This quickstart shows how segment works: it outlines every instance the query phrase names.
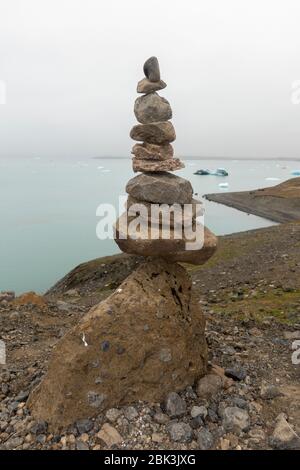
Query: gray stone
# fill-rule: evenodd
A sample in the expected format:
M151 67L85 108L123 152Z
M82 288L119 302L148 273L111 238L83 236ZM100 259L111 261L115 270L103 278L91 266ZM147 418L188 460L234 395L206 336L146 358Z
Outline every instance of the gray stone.
M93 429L94 423L89 419L81 419L76 422L76 426L78 431L80 434L87 433Z
M229 368L225 369L225 375L230 378L231 378L236 381L241 381L245 379L247 375L247 373L245 369L241 367L232 367L234 368Z
M190 426L191 424L192 429L197 429L205 425L204 424L204 423L200 415L198 415L198 416L194 418L190 421Z
M171 392L168 396L165 403L165 408L168 415L173 418L176 417L182 416L186 411L186 404L184 400L176 393L175 392Z
M139 416L137 411L134 406L129 406L125 409L124 414L124 415L128 421L132 421L136 419Z
M207 409L205 406L201 405L202 406L193 406L190 413L192 418L194 418L198 416L205 419L208 413Z
M45 421L41 420L41 421L36 422L32 425L30 429L31 433L36 434L43 434L47 432L48 425L47 424Z
M250 424L249 415L247 411L243 409L236 407L226 407L223 412L223 425L226 431L230 431L237 432L244 431L248 429Z
M192 203L192 198L193 190L190 182L183 178L167 173L163 173L161 174L155 174L147 175L145 174L139 175L133 178L127 183L126 190L131 196L141 201L146 201L156 203L175 204L173 203L184 204Z
M197 442L200 450L206 450L210 449L213 445L214 444L214 440L213 436L210 431L205 428L201 428L197 433Z
M282 394L278 388L274 385L263 382L261 386L260 393L261 398L266 400L270 400L282 395Z
M148 79L152 82L158 82L160 79L160 70L158 61L157 57L153 56L152 56L144 63L143 70L146 77Z
M134 105L134 111L137 121L143 124L147 124L155 122L163 121L167 121L172 118L172 110L170 105L168 101L155 92L137 98Z
M89 405L94 408L99 408L102 404L106 397L104 394L99 394L93 391L89 391L87 394L87 400Z
M110 408L106 413L106 418L111 422L115 422L120 417L121 413L121 411L115 408Z
M76 449L81 451L85 451L89 450L89 448L88 444L80 440L77 440L76 443Z
M29 395L29 390L25 390L27 391L22 391L15 397L15 401L18 402L25 402L27 399Z
M161 424L165 424L170 420L169 416L161 412L158 412L154 414L153 419L156 423Z
M137 124L131 129L130 136L133 140L145 142L158 145L165 144L172 142L176 139L176 135L174 127L170 121L165 121L163 122L158 122L147 124Z
M270 445L276 449L285 450L293 450L300 449L300 437L296 433L291 426L287 421L283 413L282 413L276 417L276 423L274 431L270 439Z
M197 386L197 395L201 398L208 398L216 394L221 390L223 386L221 377L217 375L213 374L208 374L199 380Z
M42 434L40 434L36 437L36 441L40 444L43 445L46 441L46 435Z
M183 442L181 443L189 442L191 441L193 433L192 428L187 424L183 422L171 422L167 429L171 439L176 442Z
M138 82L137 88L137 92L140 93L145 93L145 94L154 92L163 89L167 86L165 82L161 80L160 80L156 82L152 82L146 78L145 78Z
M244 399L240 397L232 397L232 399L230 401L230 405L240 407L238 408L247 409L248 407L248 402Z

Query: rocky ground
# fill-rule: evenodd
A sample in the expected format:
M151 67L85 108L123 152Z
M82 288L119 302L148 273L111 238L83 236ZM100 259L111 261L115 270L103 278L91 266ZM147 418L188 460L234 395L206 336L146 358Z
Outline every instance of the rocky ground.
M42 297L29 293L14 299L12 295L0 295L0 339L7 344L7 366L0 366L0 449L61 449L98 450L110 448L131 449L268 449L300 448L300 366L292 363L292 344L300 338L300 222L222 237L218 252L207 264L190 270L194 286L207 318L207 339L209 347L210 373L193 387L189 387L180 394L171 393L164 403L137 403L132 406L111 410L90 420L82 420L56 434L51 433L46 422L34 422L26 405L28 394L40 381L47 369L47 362L56 343L79 319L90 307L109 295L140 262L139 258L122 255L92 261L75 269Z

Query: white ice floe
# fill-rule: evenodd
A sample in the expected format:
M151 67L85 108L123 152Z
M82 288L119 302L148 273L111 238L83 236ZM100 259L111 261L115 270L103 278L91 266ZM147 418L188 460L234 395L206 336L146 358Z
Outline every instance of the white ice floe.
M276 177L268 177L264 179L267 181L280 181L280 178Z

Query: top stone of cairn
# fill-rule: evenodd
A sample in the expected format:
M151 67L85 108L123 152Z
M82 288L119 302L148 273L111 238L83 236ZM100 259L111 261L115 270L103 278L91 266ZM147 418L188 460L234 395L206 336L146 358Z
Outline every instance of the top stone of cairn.
M137 92L147 94L155 92L165 88L167 83L160 79L160 72L158 60L156 57L153 56L146 60L143 68L145 76L142 80L138 82L137 88Z
M153 56L146 60L146 61L143 68L144 72L145 75L148 80L152 82L159 82L160 80L160 70L158 61L157 57Z

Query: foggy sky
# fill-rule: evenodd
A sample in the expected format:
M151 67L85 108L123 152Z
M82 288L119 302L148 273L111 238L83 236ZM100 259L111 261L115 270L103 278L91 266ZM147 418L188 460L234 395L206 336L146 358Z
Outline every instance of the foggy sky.
M129 156L133 143L128 135L135 120L133 110L137 81L143 77L142 64L150 55L156 55L160 62L162 79L169 85L160 93L169 100L172 106L177 139L174 145L178 156L263 157L300 158L299 138L300 106L291 104L291 88L294 81L300 79L300 0L181 0L25 0L0 0L0 79L6 83L7 103L0 106L0 156L53 157Z

